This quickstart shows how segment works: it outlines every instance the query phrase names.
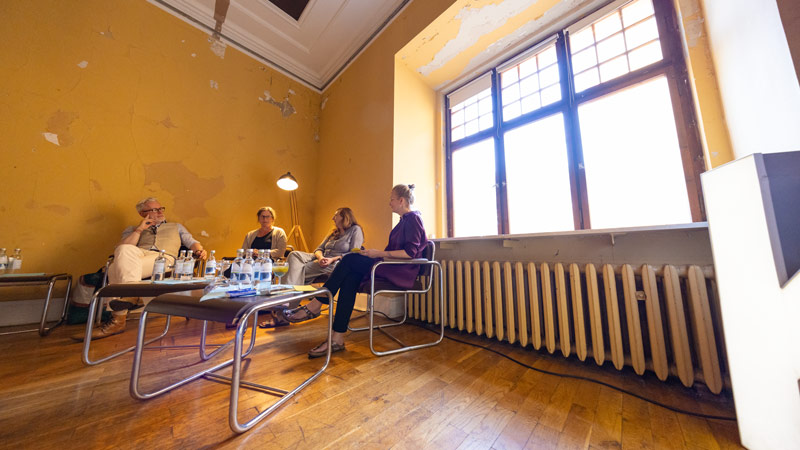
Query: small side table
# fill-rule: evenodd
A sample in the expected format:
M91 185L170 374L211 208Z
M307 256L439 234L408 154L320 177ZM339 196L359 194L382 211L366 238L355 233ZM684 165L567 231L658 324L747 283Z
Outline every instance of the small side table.
M48 285L48 289L38 330L40 336L45 336L56 327L65 322L68 311L69 298L72 282L72 275L64 273L55 274L39 273L21 273L19 274L4 274L0 275L0 287L23 286ZM60 320L49 328L46 328L46 320L55 283L60 280L67 281L67 287L64 299L64 304ZM25 332L37 331L37 329L32 329L0 333L0 335L14 334Z

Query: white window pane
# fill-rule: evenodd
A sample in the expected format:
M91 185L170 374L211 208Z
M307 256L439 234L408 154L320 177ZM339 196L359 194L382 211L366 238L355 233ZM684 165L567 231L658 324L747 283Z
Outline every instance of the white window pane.
M686 223L692 221L667 79L663 76L620 92L605 96L578 107L592 229Z
M591 26L590 26L574 34L572 33L569 35L571 52L573 54L589 46L590 45L594 44L594 40L593 31Z
M535 93L531 95L526 97L521 100L521 112L524 114L533 111L537 109L541 106L540 103L540 98L539 93Z
M537 55L538 62L538 66L540 70L557 62L557 55L554 45L549 47L545 50L541 52Z
M527 60L523 62L519 65L520 78L524 78L536 72L537 70L536 57L532 57Z
M488 97L481 99L478 103L479 115L483 115L492 112L492 99L489 97Z
M662 60L660 41L655 41L629 53L628 57L630 62L630 67L632 71L658 61Z
M453 128L453 129L451 133L451 141L456 141L465 137L464 134L464 126L460 126Z
M497 225L497 212L495 178L494 139L488 139L455 151L452 155L453 216L453 229L455 237L466 236L496 235L498 230Z
M474 119L478 117L478 107L477 103L472 103L474 104L468 105L465 109L465 114L464 119L465 121L469 121Z
M492 127L493 123L493 116L490 112L489 114L480 116L479 119L479 128L481 131Z
M514 84L502 90L502 104L507 105L518 100L520 96L519 91L519 84Z
M515 102L503 108L503 121L507 121L515 118L521 115L520 104L519 102Z
M545 87L559 82L559 73L557 65L553 65L546 68L539 73L539 81L541 87Z
M539 90L538 77L535 73L534 75L524 79L520 82L520 92L521 96L526 96Z
M501 73L501 87L504 88L514 83L519 80L518 72L518 68L519 67L515 66Z
M593 68L589 70L579 74L574 77L575 88L576 92L580 92L584 90L599 84L599 77L597 68Z
M476 117L476 119L469 121L465 126L465 136L470 136L477 133L479 130L479 123L477 119Z
M578 73L584 70L597 64L596 51L594 47L592 46L572 56L572 67L573 73Z
M491 88L488 88L482 91L477 95L478 99L482 99L490 96L491 94Z
M599 67L601 80L605 82L622 75L628 73L628 64L625 55L623 55L600 65Z
M464 118L463 109L456 111L451 114L451 127L454 127L463 124L464 120Z
M607 17L594 24L595 34L595 40L599 41L623 29L622 28L620 16L618 11L616 11Z
M602 62L606 61L625 52L625 42L622 33L619 33L597 44L597 52L599 61Z
M556 102L561 99L561 90L560 85L556 84L545 89L541 91L541 97L542 107Z
M625 30L625 36L628 49L633 49L645 43L658 38L658 31L656 22L654 17L635 26Z
M622 14L624 26L627 27L649 16L654 14L654 12L651 0L639 0L626 6L622 10Z
M560 113L509 131L504 135L509 213L509 232L514 233L528 233L573 230L574 226L567 154L563 119Z

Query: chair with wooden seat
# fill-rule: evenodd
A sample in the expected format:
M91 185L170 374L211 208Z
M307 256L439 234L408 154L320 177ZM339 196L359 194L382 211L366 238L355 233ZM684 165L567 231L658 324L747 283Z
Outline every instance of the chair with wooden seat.
M435 244L429 240L422 258L414 259L386 259L378 262L371 269L369 286L361 292L368 293L366 317L368 315L369 327L347 327L351 331L368 331L370 350L377 356L382 356L429 347L439 344L444 336L444 295L439 294L439 320L440 330L438 340L418 345L406 345L383 329L402 325L406 322L408 315L408 299L410 294L428 294L433 286L433 269L437 268L438 274L439 293L443 293L443 270L439 262L434 260L435 252ZM420 265L419 271L413 287L409 289L404 289L382 280L375 278L376 269L382 265L409 265L407 264ZM375 314L374 301L376 296L382 294L389 294L398 299L401 293L404 304L403 309L404 313L402 320L390 323L375 325ZM374 347L374 330L381 331L399 344L400 348L383 351L377 351Z

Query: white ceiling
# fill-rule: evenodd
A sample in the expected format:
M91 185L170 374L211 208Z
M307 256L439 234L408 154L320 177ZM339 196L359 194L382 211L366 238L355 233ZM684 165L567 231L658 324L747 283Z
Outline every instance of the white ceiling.
M231 0L222 26L221 37L223 42L236 47L292 77L319 91L325 88L357 54L410 0L310 0L298 22L267 0ZM217 23L214 18L215 0L148 0L154 4L211 35Z

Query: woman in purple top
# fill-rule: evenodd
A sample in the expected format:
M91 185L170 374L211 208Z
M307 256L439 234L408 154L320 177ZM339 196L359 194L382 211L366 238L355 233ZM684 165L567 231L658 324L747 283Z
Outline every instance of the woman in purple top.
M400 221L391 231L388 244L384 250L372 249L363 250L359 253L350 253L344 256L324 285L333 295L339 294L333 327L332 352L344 350L344 337L353 309L358 288L363 283L368 282L372 266L383 258L402 259L422 258L427 244L426 234L419 212L410 210L414 200L413 185L399 184L392 189L389 204L393 212L401 217ZM412 288L419 271L419 265L381 265L376 271L376 278L405 289ZM327 297L314 299L306 305L283 312L289 322L300 322L319 316L323 303L327 303ZM324 356L327 351L327 340L308 352L310 358Z

